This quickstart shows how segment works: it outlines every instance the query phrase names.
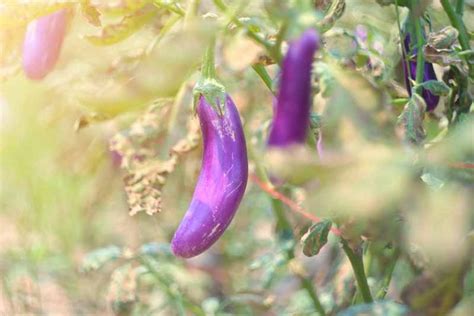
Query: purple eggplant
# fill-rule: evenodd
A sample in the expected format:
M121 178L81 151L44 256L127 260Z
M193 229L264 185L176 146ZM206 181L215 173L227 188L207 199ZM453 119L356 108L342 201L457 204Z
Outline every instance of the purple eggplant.
M268 146L283 147L304 142L309 125L309 119L311 104L311 73L313 58L314 54L319 47L319 35L312 29L308 29L296 40L290 43L288 51L284 59L280 81L276 108L268 142Z
M60 54L61 48L66 31L68 19L68 14L67 9L62 9L56 12L32 21L28 24L24 40L23 49L23 68L26 75L33 80L40 80L46 76L54 67Z
M236 212L246 188L248 175L248 165L246 144L238 110L230 97L226 96L225 106L221 107L221 111L217 110L206 101L205 97L201 95L198 101L197 110L203 137L203 157L201 170L190 205L175 234L171 243L172 251L177 256L188 258L201 254L215 243L228 227Z
M417 47L411 47L411 38L409 33L405 34L404 43L403 58L402 62L406 87L409 94L411 97L411 86L410 79L415 80L416 76L416 72L417 64L416 59L417 51ZM432 93L429 90L423 89L422 96L427 106L427 111L431 111L435 109L438 104L439 100L439 96ZM424 68L423 81L437 80L436 73L435 75L433 64L425 61ZM408 61L409 71L407 69L407 62L406 61L405 50L410 58Z

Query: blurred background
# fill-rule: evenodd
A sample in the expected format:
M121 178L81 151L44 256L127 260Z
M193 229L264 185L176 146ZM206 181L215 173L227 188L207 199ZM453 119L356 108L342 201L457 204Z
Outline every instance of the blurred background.
M299 241L312 222L287 208L295 239L284 239L275 229L274 200L271 195L251 179L235 219L220 241L204 254L186 262L173 257L167 246L189 203L200 168L201 143L192 107L192 93L200 60L211 36L219 31L217 60L219 76L241 112L250 153L250 172L254 175L261 159L271 115L272 94L251 67L264 50L237 28L226 28L231 19L208 1L202 1L198 15L212 12L220 18L186 20L186 10L192 1L89 1L61 4L73 11L59 59L53 71L42 81L29 80L21 70L22 42L27 22L59 8L26 2L12 4L4 1L0 6L1 77L0 90L0 315L175 315L308 315L314 311L297 268L301 266L316 288L324 307L347 306L355 290L351 267L335 235L330 234L328 243L315 258L303 257ZM299 178L287 193L314 216L332 218L353 214L364 223L347 232L359 236L374 236L373 253L378 255L369 284L375 290L389 257L385 244L392 239L405 250L423 246L430 258L438 258L443 271L463 260L466 250L461 241L473 227L473 172L434 168L422 173L425 177L421 182L419 170L397 166L408 157L396 134L396 121L404 106L393 100L407 100L400 63L397 16L393 6L380 6L374 1L348 1L344 13L325 36L325 46L314 69L319 76L313 111L328 114L324 132L327 150L346 154L359 162L352 168L341 167L339 172L315 169L315 183ZM271 9L279 10L280 1L227 2L262 34L275 34L279 16L272 20ZM436 160L473 161L472 120L434 151ZM402 289L417 275L417 264L405 257L397 263L387 297L400 302ZM435 114L425 118L427 141L440 139L446 129L443 99ZM472 262L460 282L465 287L459 316L472 306L474 276ZM450 23L436 0L428 7L433 27L436 31ZM391 216L401 210L409 228L394 228ZM473 5L466 1L465 22L473 30ZM183 143L176 164L170 163L170 150ZM296 258L291 265L284 254L288 247L296 248ZM313 167L293 162L301 177ZM321 17L331 1L315 1ZM275 78L279 68L269 64L267 71ZM93 19L96 11L100 13L100 23ZM357 32L366 34L356 40Z

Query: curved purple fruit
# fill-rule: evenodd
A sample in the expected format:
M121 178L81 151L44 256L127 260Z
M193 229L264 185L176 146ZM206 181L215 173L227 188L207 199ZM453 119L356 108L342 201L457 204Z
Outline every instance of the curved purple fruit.
M201 170L190 205L175 234L171 243L172 250L175 255L186 258L198 255L214 244L225 231L235 214L245 191L248 177L248 163L245 139L238 111L231 98L227 95L222 114L218 113L206 100L201 94L197 107L197 112L200 122L203 139L203 157Z
M288 51L284 59L276 108L268 142L269 146L283 147L288 145L305 142L306 137L306 133L309 126L309 119L311 103L311 70L314 54L319 46L319 35L313 29L309 29L302 34L298 39L290 43Z
M410 34L406 33L404 40L404 45L405 49L402 50L403 54L403 59L402 63L404 72L405 84L408 92L411 97L411 86L410 79L415 80L416 76L416 72L417 64L416 59L417 49L411 46L411 41ZM427 111L431 111L435 109L438 104L439 100L439 96L435 95L428 90L423 89L422 96L427 106ZM433 64L425 61L424 68L423 81L437 80L436 73L435 75ZM405 54L405 50L411 58L409 59L408 63L409 67L409 71L407 70L407 66Z
M68 14L67 9L62 9L56 12L32 21L28 24L24 40L23 49L23 68L25 73L30 79L39 80L45 77L54 67L58 59L65 34L67 26Z

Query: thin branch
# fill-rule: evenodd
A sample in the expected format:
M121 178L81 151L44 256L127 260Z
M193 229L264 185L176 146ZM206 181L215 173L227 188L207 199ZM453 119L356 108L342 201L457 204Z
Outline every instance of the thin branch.
M467 51L471 49L469 41L469 36L466 28L462 20L462 10L460 15L459 10L455 11L449 0L440 0L441 4L449 19L453 27L455 27L458 31L458 39L462 49L465 51ZM474 68L468 59L468 64L471 75ZM458 1L457 6L458 10L459 2L463 1Z
M273 47L273 45L271 44L244 24L233 14L230 17L231 21L236 25L241 28L245 29L248 36L256 42L265 47L265 48L269 53L275 60L279 61L278 56L274 56ZM215 6L221 11L226 14L228 14L228 7L224 3L222 0L213 0Z
M274 198L280 201L290 208L293 211L301 215L314 223L322 222L322 219L312 214L307 212L302 208L295 202L283 194L274 189L272 186L266 183L261 180L255 175L251 174L250 179L254 182L264 191ZM340 230L332 226L331 231L332 233L338 236L342 235L341 234Z
M153 3L155 6L163 8L180 16L183 17L185 16L185 11L179 6L175 3L171 3L171 4L161 0L154 0Z
M416 0L412 0L410 3L410 8L409 17L415 30L416 44L417 53L416 55L417 59L416 70L416 75L415 82L416 90L420 95L422 91L422 86L418 86L423 82L424 72L424 67L425 61L423 51L422 51L424 43L424 38L423 33L419 12L417 12L417 7L420 1Z
M372 303L373 299L368 285L367 280L364 269L364 265L363 263L362 256L357 254L351 249L346 240L341 239L341 244L342 242L343 249L347 256L352 266L353 270L358 286L359 291L361 294L365 303Z
M456 7L456 13L462 18L464 11L464 2L466 1L462 0L457 0Z
M456 163L452 163L448 164L449 167L455 169L474 169L474 163L454 162Z
M408 47L405 47L404 35L401 26L400 21L400 17L399 8L397 0L395 0L395 9L397 21L397 25L399 33L399 36L401 43L403 60L402 61L405 65L405 67L403 67L404 75L407 78L411 78L409 61L408 60L409 55L408 54ZM408 100L406 99L401 99L405 101L400 105L404 105L406 104ZM411 80L408 80L410 87L412 86Z
M270 91L274 94L276 93L273 90L272 84L272 80L270 76L263 65L258 63L254 64L252 66L253 69L262 80Z
M382 282L382 286L379 292L377 294L375 299L380 300L384 299L388 291L388 288L390 284L396 264L400 255L400 250L398 247L394 249L394 252L390 261L389 265L386 270L386 272L384 278Z
M326 314L324 309L320 301L317 296L316 292L312 283L310 279L306 278L301 278L302 285L309 295L313 303L314 308L318 311L321 316L325 316Z

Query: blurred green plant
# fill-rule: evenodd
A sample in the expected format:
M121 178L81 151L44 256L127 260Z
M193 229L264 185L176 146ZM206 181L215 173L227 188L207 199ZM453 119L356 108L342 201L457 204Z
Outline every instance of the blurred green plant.
M441 1L439 5L424 0L362 1L319 0L309 1L138 0L62 2L64 1L12 1L0 4L0 224L0 314L20 314L215 315L305 314L352 315L404 315L415 312L426 315L459 315L472 308L473 290L472 244L474 176L472 54L467 30L474 16L473 7L463 0ZM216 245L200 257L185 262L172 256L168 242L191 196L199 166L200 138L192 106L192 92L205 48L216 37L216 70L242 113L250 158L250 183L236 220ZM324 46L314 57L312 131L304 148L270 152L265 148L273 101L288 41L310 26L322 34ZM23 32L30 21L65 7L75 12L56 69L40 83L29 82L20 71ZM414 90L427 89L442 98L435 112L426 114L424 100L415 92L410 98L403 86L403 55L399 48L402 19L412 19L416 32L426 31L426 43L418 41L418 66L427 61L438 65L439 81L421 82L421 65Z

